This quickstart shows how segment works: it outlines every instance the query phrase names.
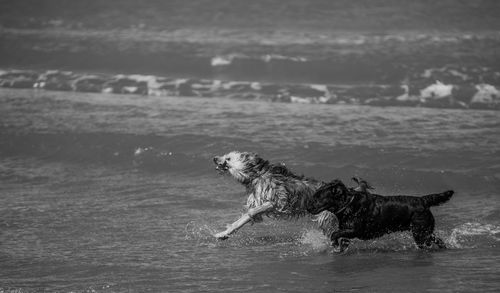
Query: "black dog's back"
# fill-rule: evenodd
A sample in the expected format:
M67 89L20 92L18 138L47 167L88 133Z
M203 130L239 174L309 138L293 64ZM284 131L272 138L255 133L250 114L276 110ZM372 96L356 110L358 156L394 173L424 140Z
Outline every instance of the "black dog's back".
M338 218L350 219L348 222L357 223L357 227L361 232L358 238L363 239L370 239L378 237L391 232L410 230L414 226L423 225L434 228L434 219L429 209L432 206L441 204L449 200L453 194L453 191L447 191L442 193L426 195L421 197L411 196L384 196L376 194L360 193L358 202L359 213L347 214Z

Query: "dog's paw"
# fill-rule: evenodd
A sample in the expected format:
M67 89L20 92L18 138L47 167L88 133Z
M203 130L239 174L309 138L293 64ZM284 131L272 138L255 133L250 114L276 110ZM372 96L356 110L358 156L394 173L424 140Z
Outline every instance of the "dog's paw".
M339 239L339 241L340 243L338 245L332 244L333 248L333 251L336 253L342 253L346 251L350 243L350 240L348 239L343 238Z
M348 250L348 246L342 246L338 245L340 246L333 246L333 252L338 253L338 254L346 252Z
M337 246L333 246L333 252L338 253L342 253L343 251L342 247L339 245Z
M225 232L221 232L216 234L213 236L219 240L225 240L229 238L229 237Z

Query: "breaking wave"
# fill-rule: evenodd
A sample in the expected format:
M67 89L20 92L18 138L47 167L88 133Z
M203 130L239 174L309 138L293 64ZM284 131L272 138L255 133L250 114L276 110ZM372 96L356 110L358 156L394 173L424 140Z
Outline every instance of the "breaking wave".
M488 68L458 68L454 65L444 67L427 69L398 84L352 84L348 85L297 83L283 83L256 81L237 81L214 79L176 78L134 74L130 75L86 74L54 70L46 71L16 70L0 71L0 86L14 88L33 88L37 90L47 90L145 95L150 96L219 97L248 100L259 100L275 102L315 104L351 104L377 106L400 106L450 108L500 109L500 73ZM236 70L241 65L241 69L248 68L248 64L239 64L239 62L251 62L246 59L236 59L232 56L215 56L211 62L218 70L227 71ZM307 63L307 60L287 57L266 55L261 61L267 63L276 60L280 62ZM229 76L235 75L229 72Z
M4 30L10 44L4 59L0 66L8 69L0 70L0 87L29 88L48 90L165 96L223 97L239 99L294 103L343 104L356 104L376 106L397 106L451 108L500 109L500 71L497 48L500 41L500 34L493 32L483 32L479 34L437 32L433 33L411 32L394 32L390 34L331 33L319 34L263 34L246 32L241 35L220 36L214 41L208 35L197 39L187 35L180 38L176 34L174 43L158 41L174 36L149 34L139 35L129 39L122 35L115 36L113 32L80 32L64 31L57 34L50 32ZM92 46L84 46L74 40L86 37ZM68 68L79 72L47 69L49 68ZM38 68L41 70L14 70L17 68ZM113 40L111 35L123 41L127 46ZM64 45L52 46L63 40Z

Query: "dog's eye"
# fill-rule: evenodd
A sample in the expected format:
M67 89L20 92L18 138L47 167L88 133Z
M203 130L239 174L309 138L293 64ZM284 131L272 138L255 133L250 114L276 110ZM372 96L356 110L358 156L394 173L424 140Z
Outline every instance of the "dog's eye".
M225 159L228 161L232 160L231 159L230 157Z

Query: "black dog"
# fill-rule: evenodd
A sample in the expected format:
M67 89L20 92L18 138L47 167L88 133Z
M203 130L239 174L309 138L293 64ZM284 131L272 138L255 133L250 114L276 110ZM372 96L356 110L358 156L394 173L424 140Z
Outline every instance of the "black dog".
M334 180L317 190L308 204L308 212L315 214L327 210L335 214L339 222L339 230L332 234L331 239L336 252L341 252L346 249L349 244L349 239L354 238L365 240L376 238L391 232L411 230L418 248L431 247L435 244L440 248L445 248L444 242L433 234L435 221L429 208L447 202L452 196L454 191L450 190L442 193L426 195L421 197L407 196L383 196L369 193L364 189L359 190L348 188L339 180Z

